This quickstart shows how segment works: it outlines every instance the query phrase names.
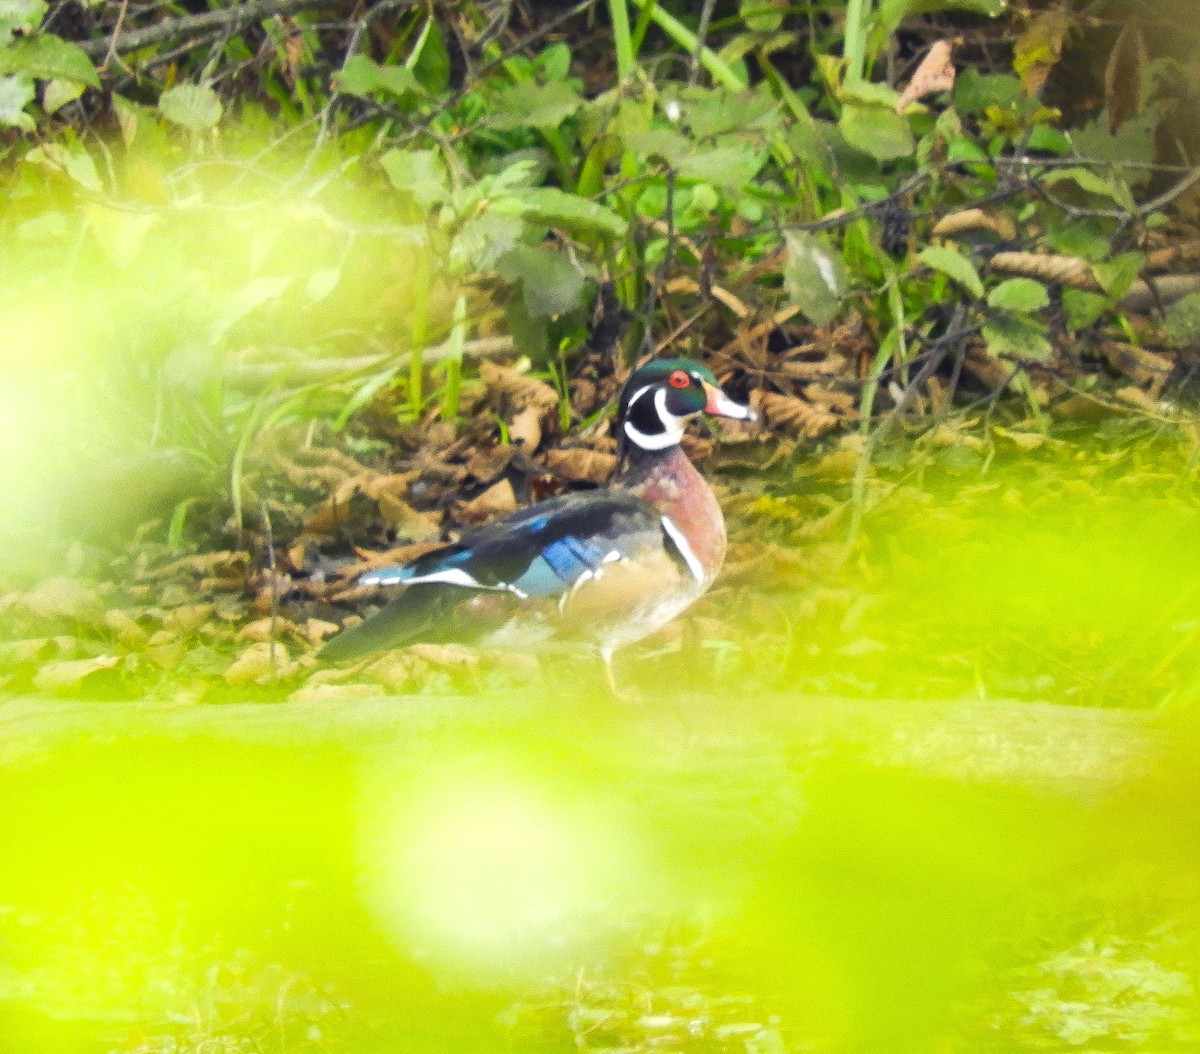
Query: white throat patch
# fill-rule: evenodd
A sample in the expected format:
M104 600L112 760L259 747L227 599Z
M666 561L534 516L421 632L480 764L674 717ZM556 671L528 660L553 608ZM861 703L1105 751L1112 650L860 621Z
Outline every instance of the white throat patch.
M646 450L662 450L679 443L683 437L686 419L671 414L666 407L667 391L659 387L654 394L654 404L657 415L663 426L664 432L655 434L648 434L638 430L627 418L624 424L625 435L639 447ZM647 385L634 393L627 406L626 415L637 400L653 389Z

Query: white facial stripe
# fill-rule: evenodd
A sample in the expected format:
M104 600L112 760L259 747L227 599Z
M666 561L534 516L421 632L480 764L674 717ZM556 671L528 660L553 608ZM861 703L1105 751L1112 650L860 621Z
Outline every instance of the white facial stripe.
M663 527L682 555L687 565L697 582L703 583L705 579L704 569L683 533L670 518L665 515L661 518Z
M627 437L639 447L646 450L660 450L679 444L682 432L675 433L667 432L654 435L648 435L640 431L627 421L624 426Z
M659 434L647 434L640 431L627 420L624 425L626 435L639 447L646 450L661 450L679 443L683 437L686 419L672 414L666 407L667 391L663 388L658 388L654 393L655 411L665 430ZM630 408L636 399L651 389L649 386L639 390L631 399L629 404Z

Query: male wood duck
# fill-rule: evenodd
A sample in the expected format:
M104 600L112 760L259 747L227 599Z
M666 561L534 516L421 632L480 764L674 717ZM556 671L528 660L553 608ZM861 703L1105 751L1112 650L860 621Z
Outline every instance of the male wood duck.
M704 593L721 569L726 549L725 519L712 491L680 446L686 423L702 414L752 421L753 412L726 397L710 370L689 359L662 359L634 371L622 390L615 419L621 463L609 489L569 493L531 505L406 565L384 568L358 578L358 585L403 586L402 592L372 617L327 642L318 657L338 662L421 640L472 640L495 646L530 646L553 637L587 641L599 651L612 687L612 653L669 623Z

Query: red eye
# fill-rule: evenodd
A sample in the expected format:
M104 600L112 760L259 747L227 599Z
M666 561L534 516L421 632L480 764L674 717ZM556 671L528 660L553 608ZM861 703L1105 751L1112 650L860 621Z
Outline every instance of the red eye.
M669 375L668 382L672 388L682 389L689 387L691 383L691 379L687 372L680 370L676 370Z

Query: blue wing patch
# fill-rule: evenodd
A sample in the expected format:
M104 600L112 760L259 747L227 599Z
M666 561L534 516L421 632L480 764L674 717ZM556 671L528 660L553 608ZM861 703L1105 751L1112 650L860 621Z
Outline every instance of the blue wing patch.
M522 574L511 584L529 596L546 597L559 595L576 582L580 576L587 572L593 572L604 563L605 553L600 549L577 537L569 535L556 540L545 547Z

